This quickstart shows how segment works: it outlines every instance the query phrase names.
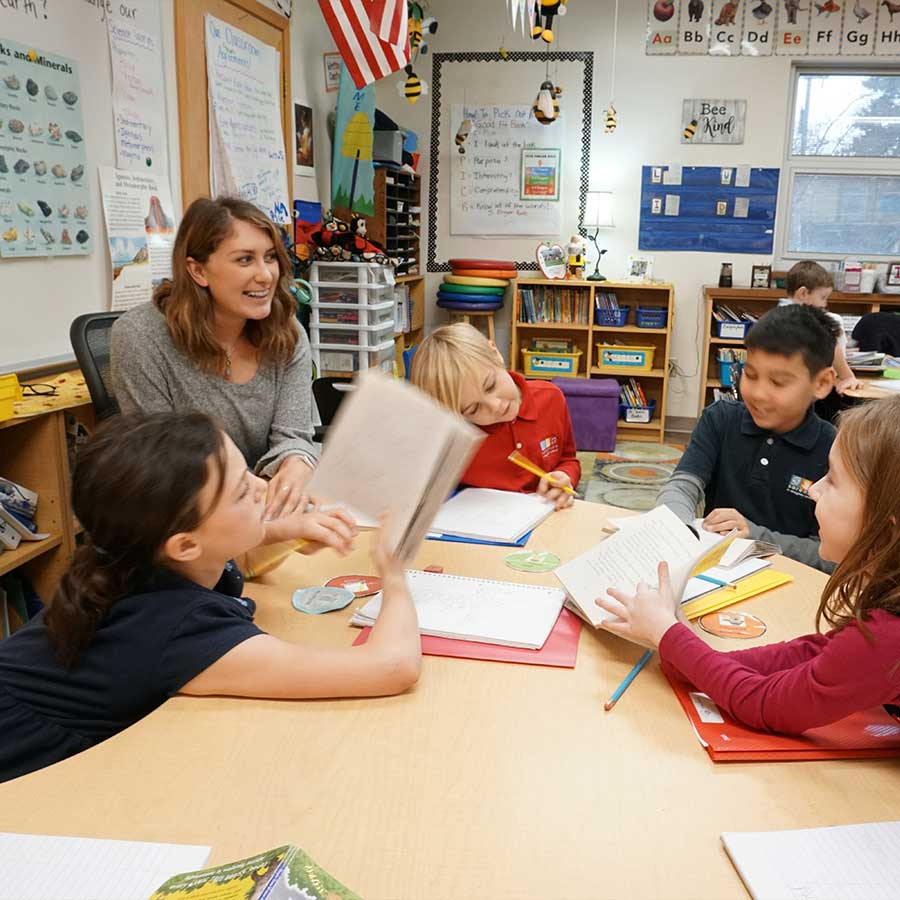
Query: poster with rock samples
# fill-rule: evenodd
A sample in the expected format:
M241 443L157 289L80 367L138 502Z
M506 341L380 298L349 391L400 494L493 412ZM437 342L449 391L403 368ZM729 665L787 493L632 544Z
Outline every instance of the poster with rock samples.
M0 38L0 255L7 257L33 257L87 255L93 250L92 218L89 197L84 130L77 65L70 59Z

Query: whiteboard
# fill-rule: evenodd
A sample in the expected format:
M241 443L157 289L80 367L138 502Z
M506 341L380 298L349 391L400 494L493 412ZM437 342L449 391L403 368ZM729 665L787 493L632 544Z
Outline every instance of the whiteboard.
M0 40L7 39L73 58L79 66L87 158L85 177L94 211L93 224L98 236L92 254L78 258L0 259L0 372L16 371L75 359L69 340L69 325L79 314L109 309L111 294L111 267L103 229L98 176L98 166L115 166L115 145L113 125L111 71L106 19L106 2L99 0L39 0L35 3L3 4ZM181 207L174 46L173 0L159 0L166 88L170 179L176 209Z
M486 242L479 249L485 257L515 260L520 269L536 270L535 247L540 240L565 241L579 230L589 179L593 69L593 51L512 51L504 58L497 52L434 53L432 57L432 116L430 138L427 272L447 272L450 258L471 256L473 234ZM562 87L560 119L552 125L528 127L536 142L561 150L561 186L559 202L512 200L519 195L519 148L484 148L509 151L503 161L503 171L509 176L504 183L504 201L511 209L527 210L521 218L535 217L535 221L508 229L516 232L504 234L483 216L463 215L458 195L460 162L455 137L462 119L461 108L531 107L545 78ZM477 137L477 126L468 138L467 145Z

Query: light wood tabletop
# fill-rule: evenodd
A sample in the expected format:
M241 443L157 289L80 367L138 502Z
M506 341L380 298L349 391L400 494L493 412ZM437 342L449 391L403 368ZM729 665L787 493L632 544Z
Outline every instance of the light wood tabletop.
M747 896L718 839L724 830L784 829L896 819L900 801L900 768L892 760L735 764L713 764L701 748L656 662L650 663L609 714L602 705L641 654L641 648L584 628L575 670L426 657L419 685L405 695L384 699L288 702L176 697L131 729L72 759L0 786L0 830L212 845L211 865L291 842L299 844L332 874L368 900L388 900L678 898L717 900ZM329 645L349 645L358 632L346 624L352 608L321 616L298 614L290 604L292 591L338 574L372 573L364 534L349 561L328 553L292 559L246 591L258 601L258 623L276 636ZM741 605L768 623L762 644L811 631L823 575L781 558L776 567L795 575L794 583ZM510 549L426 541L415 566L442 565L448 573L554 585L554 576L521 574L503 564ZM570 558L597 541L611 508L577 501L573 509L552 515L528 544ZM704 637L729 650L753 643Z

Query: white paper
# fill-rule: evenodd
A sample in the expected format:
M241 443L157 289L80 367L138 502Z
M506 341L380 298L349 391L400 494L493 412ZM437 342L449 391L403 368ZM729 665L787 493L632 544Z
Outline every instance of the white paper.
M736 167L735 172L734 187L749 187L751 175L751 166L747 165L741 165Z
M432 531L440 534L505 543L514 543L546 519L554 511L554 504L536 493L528 494L490 489L466 488L445 502L432 523Z
M99 175L113 276L112 310L123 310L150 300L153 288L163 279L172 276L172 249L177 223L167 176L148 172L118 170L110 167L100 167Z
M667 194L665 198L665 209L664 214L667 216L678 216L680 209L680 195Z
M210 847L200 846L22 834L0 833L0 900L144 900L173 875L202 868L210 853Z
M681 164L669 164L663 173L663 184L675 186L682 184L682 174L683 168Z
M865 386L891 391L900 391L900 379L879 378L865 381Z
M749 213L749 197L735 197L734 204L733 217L738 218L747 218Z
M168 177L168 158L164 78L159 4L158 0L130 0L127 4L110 4L107 11L107 21L113 79L113 114L118 168L152 171Z
M722 841L734 865L754 900L880 900L896 900L900 883L900 857L897 852L900 841L900 821L797 830L764 832L727 832L722 834Z
M277 50L229 24L207 14L205 20L207 69L210 115L210 171L212 195L231 194L253 202L276 223L285 224L291 221L288 197L287 167L281 110L280 55Z
M560 589L410 570L406 572L407 583L417 612L420 633L428 635L540 650L552 630L561 611L566 594ZM369 625L374 623L380 613L381 599L375 596L351 618L351 624Z
M727 583L736 582L771 566L771 563L764 559L752 558L730 567L719 565L706 570L703 574L707 576ZM709 593L719 590L720 587L705 580L694 577L689 580L682 595L681 602L683 604Z

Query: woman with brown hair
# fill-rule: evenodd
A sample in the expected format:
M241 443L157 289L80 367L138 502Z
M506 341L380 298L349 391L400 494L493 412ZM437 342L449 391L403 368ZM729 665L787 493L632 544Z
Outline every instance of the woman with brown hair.
M237 198L194 200L183 217L173 248L172 277L158 285L152 301L127 312L114 324L111 341L111 375L114 393L122 411L203 411L219 418L255 473L271 479L266 513L269 518L292 513L302 500L303 487L318 457L312 441L311 358L308 339L295 318L295 303L290 292L291 267L278 230L256 206Z
M613 588L595 602L613 617L601 623L608 631L659 651L663 666L687 680L738 721L757 729L796 734L883 704L900 704L900 501L900 396L854 408L841 416L837 438L831 448L828 474L809 489L820 528L821 558L838 563L822 594L816 625L824 620L832 630L765 646L730 652L715 651L678 619L678 599L673 596L666 564L660 564L658 588L640 584L634 597Z

